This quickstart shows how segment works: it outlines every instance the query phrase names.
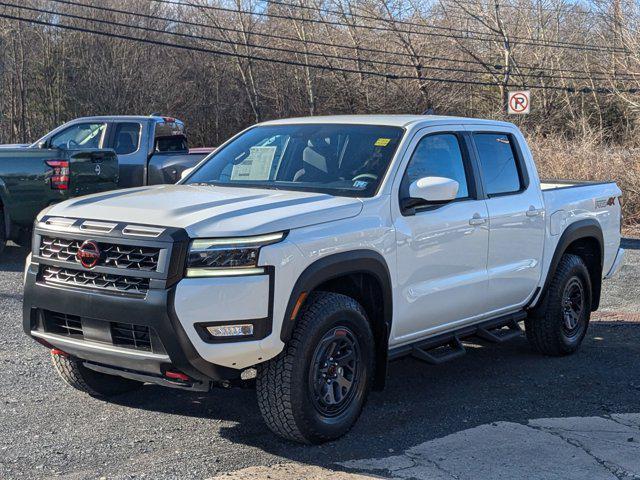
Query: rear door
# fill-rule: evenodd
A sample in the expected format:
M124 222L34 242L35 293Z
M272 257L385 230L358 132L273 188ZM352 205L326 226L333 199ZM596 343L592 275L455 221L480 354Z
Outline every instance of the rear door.
M545 230L545 214L543 200L538 181L529 151L521 146L524 141L517 130L506 127L502 130L485 126L470 129L484 189L489 216L489 245L488 264L489 286L487 301L490 315L512 310L525 304L534 292L540 280Z

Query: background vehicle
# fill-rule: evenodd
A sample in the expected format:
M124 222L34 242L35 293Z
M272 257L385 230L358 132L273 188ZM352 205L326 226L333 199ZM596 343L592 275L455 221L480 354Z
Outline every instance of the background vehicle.
M189 149L183 122L174 118L155 116L99 116L79 118L64 124L50 132L32 145L17 144L0 146L0 207L3 217L0 221L0 249L4 246L6 239L12 239L21 244L29 244L31 233L31 227L37 213L46 206L68 198L112 189L164 183L174 183L179 180L184 170L192 167L211 152L211 148ZM55 174L55 168L67 169L66 182L55 187L48 178Z
M213 150L205 148L189 151L186 131L183 121L170 117L152 115L150 116L100 116L79 118L64 124L46 135L30 147L33 148L53 146L72 147L74 142L69 136L80 130L95 128L100 126L103 135L95 142L97 148L109 148L114 150L118 156L120 173L118 186L122 188L165 183L174 183L179 180L184 169L193 167Z
M36 149L26 148L0 148L0 251L4 248L6 240L11 239L23 245L29 244L31 236L31 228L38 212L49 205L73 197L117 188L118 176L118 159L113 151L100 148L91 140L85 145L68 149L44 147ZM82 139L85 134L91 135L88 130L76 132L76 138Z
M533 348L547 355L564 355L576 351L586 334L591 312L599 307L601 281L618 270L625 252L620 247L620 189L613 183L541 182L525 140L515 125L501 122L433 116L337 116L273 121L252 127L225 144L179 183L96 195L54 206L39 217L31 259L25 271L24 331L51 349L54 364L67 383L92 395L106 396L137 388L145 381L194 391L239 381L256 368L258 404L266 422L275 433L294 441L317 443L343 436L357 419L370 389L384 386L387 361L408 354L435 365L465 354L463 339L474 335L498 343L519 334L522 320Z

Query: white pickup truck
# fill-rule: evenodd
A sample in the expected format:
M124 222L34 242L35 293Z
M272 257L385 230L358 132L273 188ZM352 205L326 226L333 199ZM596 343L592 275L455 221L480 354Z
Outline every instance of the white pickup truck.
M65 381L90 395L107 397L140 387L145 382L198 391L240 383L255 375L258 403L267 425L283 438L315 444L343 436L356 421L371 388L383 388L388 361L407 354L435 365L465 353L464 340L473 337L497 343L521 334L522 320L532 348L546 355L566 355L578 350L587 330L591 312L598 308L602 280L614 274L623 260L620 244L620 190L614 183L540 182L527 142L515 125L496 121L432 116L333 116L271 121L251 127L234 137L175 185L150 186L102 193L65 201L42 212L36 221L32 253L25 270L24 332L51 349L54 366Z

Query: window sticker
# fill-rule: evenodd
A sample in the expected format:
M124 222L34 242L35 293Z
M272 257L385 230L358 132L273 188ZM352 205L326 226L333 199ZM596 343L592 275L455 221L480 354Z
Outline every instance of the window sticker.
M374 146L380 147L384 147L388 146L391 140L390 138L378 138L374 144Z
M361 180L357 180L353 182L353 187L359 189L365 189L368 185L369 182Z
M241 163L234 165L231 175L231 180L268 180L271 170L272 165L276 152L276 146L255 146L250 148L250 155L245 158Z

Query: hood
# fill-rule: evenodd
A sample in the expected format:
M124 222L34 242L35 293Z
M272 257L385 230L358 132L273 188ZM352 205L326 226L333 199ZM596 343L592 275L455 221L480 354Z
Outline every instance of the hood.
M362 209L362 201L356 198L338 197L316 193L195 185L161 185L112 191L72 199L57 204L48 211L46 215L123 222L135 224L185 228L191 237L220 237L243 235L255 235L293 229L357 216Z

